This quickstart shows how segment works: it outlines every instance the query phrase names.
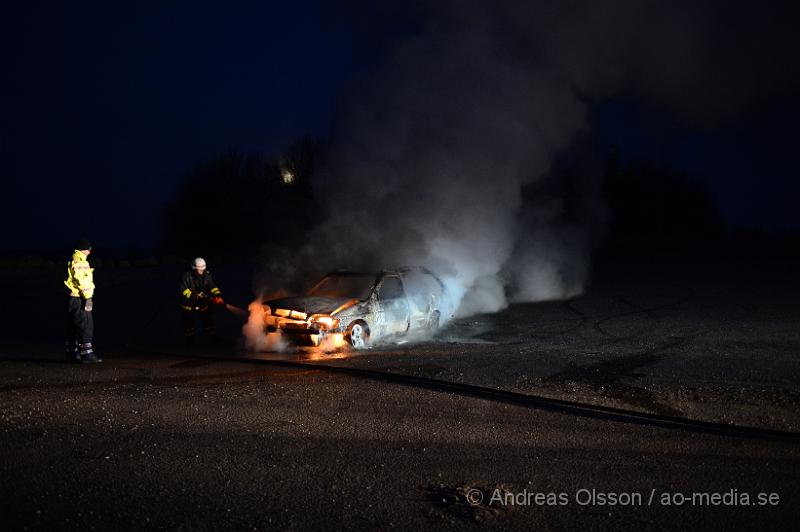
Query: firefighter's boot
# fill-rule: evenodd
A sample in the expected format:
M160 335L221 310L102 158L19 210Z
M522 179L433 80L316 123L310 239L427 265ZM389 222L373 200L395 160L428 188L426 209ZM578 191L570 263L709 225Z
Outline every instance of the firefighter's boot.
M99 363L103 361L94 351L91 343L85 343L79 345L80 359L82 363L86 364L95 363Z
M68 340L65 343L65 352L66 360L71 363L81 363L81 357L78 350L78 346L76 342Z

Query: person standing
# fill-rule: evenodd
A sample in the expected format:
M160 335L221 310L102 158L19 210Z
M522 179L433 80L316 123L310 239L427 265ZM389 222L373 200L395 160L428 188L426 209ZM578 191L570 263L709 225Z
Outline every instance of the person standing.
M98 363L103 361L94 352L92 343L94 330L93 317L93 299L95 287L93 280L93 271L88 260L88 256L91 252L91 243L86 239L80 239L76 243L74 252L67 268L67 278L64 282L69 291L67 309L66 342L65 346L68 360L77 363Z
M214 281L210 271L206 270L206 262L201 256L192 260L191 269L183 274L181 284L181 300L180 305L183 316L183 330L185 339L189 342L194 338L196 318L199 317L205 335L212 340L216 340L216 332L212 315L211 304L218 305L224 305L220 290Z

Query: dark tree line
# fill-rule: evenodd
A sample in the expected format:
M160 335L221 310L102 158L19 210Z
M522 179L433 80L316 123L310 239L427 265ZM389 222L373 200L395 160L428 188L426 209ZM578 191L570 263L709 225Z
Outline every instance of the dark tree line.
M263 244L287 245L304 239L315 220L318 210L312 191L310 180L319 147L318 142L303 140L295 144L279 157L269 157L263 154L231 151L194 168L186 175L168 203L164 212L161 252L190 256L198 254L218 255L233 254L252 254Z
M312 191L311 177L322 146L317 142L304 140L294 144L280 157L268 157L262 154L232 151L194 168L184 178L165 209L161 253L187 256L199 254L253 256L266 245L273 250L298 249L310 236L315 224L320 222L325 207ZM654 245L679 241L687 243L717 238L724 232L720 216L707 190L695 180L676 171L639 162L623 163L615 150L606 160L605 170L595 167L580 167L578 154L569 158L576 166L567 165L554 171L550 177L523 188L523 204L537 213L548 213L549 220L589 228L594 242L609 238L612 243L648 242Z
M609 237L617 241L647 240L653 243L682 241L688 243L718 239L724 231L724 225L715 203L708 190L698 180L672 168L661 167L639 161L623 164L615 150L607 160L603 185L604 197L610 213Z

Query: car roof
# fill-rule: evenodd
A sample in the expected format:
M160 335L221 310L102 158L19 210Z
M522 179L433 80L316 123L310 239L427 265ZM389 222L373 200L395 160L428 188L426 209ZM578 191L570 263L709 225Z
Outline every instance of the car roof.
M398 275L402 276L409 273L416 273L431 276L444 290L444 285L439 277L428 269L424 267L412 267L404 266L396 269L387 269L377 272L369 272L345 270L338 270L328 273L323 277L334 276L358 276L369 277L373 276L377 279L387 275Z
M386 269L375 272L344 270L335 270L324 275L327 276L369 276L392 275L399 275L411 272L421 273L436 276L426 268L422 267L408 267L404 266L396 269Z
M328 272L321 278L334 277L370 277L375 278L381 275L381 273L371 272L358 271L340 270Z

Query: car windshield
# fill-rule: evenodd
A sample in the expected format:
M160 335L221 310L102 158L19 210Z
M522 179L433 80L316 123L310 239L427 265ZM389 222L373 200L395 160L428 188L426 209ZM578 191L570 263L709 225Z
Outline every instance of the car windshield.
M331 275L324 278L308 292L307 296L330 297L340 297L355 298L361 300L367 299L375 283L375 276L365 275Z

